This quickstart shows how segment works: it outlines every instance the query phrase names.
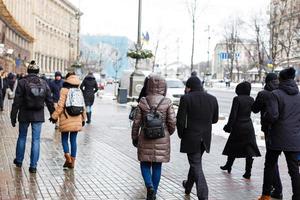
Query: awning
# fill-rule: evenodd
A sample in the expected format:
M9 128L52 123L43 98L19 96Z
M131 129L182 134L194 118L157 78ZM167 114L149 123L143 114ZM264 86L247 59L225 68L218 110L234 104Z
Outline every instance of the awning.
M29 42L33 42L34 40L34 38L21 27L17 21L16 21L7 8L3 0L0 0L0 18L11 28L22 37Z

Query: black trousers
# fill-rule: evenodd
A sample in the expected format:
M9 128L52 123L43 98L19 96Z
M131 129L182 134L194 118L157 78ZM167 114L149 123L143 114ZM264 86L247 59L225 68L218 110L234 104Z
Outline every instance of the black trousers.
M278 162L278 158L282 151L267 149L265 161L264 175L263 186L263 190L262 194L265 195L270 195L271 190L274 183L274 175L276 171L276 167ZM288 168L289 174L291 176L292 186L293 193L292 200L300 200L300 176L298 162L297 156L299 152L288 152L284 151Z
M196 184L197 194L199 200L207 200L208 198L208 186L203 172L202 165L202 156L205 150L203 146L202 144L202 148L201 152L195 153L189 153L187 154L190 167L186 184L186 188L190 189L193 187L194 183Z

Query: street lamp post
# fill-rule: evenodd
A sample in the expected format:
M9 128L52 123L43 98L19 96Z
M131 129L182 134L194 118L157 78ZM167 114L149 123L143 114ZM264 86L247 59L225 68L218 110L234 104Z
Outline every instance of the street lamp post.
M130 79L129 96L134 97L132 96L137 96L139 91L138 91L141 87L143 84L143 80L144 78L142 73L138 71L138 69L139 59L136 59L136 63L135 65L134 72L131 74ZM142 49L141 38L141 32L142 14L142 0L137 0L139 1L138 10L138 26L137 41L136 50L138 51Z

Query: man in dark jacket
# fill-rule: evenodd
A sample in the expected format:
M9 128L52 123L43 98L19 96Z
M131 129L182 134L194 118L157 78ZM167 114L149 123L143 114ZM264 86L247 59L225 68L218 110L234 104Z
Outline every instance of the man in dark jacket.
M256 113L260 112L261 118L261 130L264 131L267 150L268 150L268 144L269 146L268 138L271 133L269 132L270 128L270 124L264 119L264 115L266 114L266 109L268 102L271 97L272 93L270 93L274 90L278 89L278 85L279 83L278 79L277 74L273 73L269 73L266 77L264 90L263 90L259 92L253 105L252 106L252 110L255 114ZM279 169L278 168L278 163L275 168L275 173L274 175L272 187L274 188L271 193L271 197L274 198L278 199L282 199L282 185L280 177Z
M212 124L217 123L218 119L218 104L216 98L208 93L204 92L200 79L197 77L190 77L186 84L186 94L181 97L177 118L177 126L179 138L181 139L181 147L180 151L187 154L190 166L187 180L182 182L186 194L190 194L190 193L195 182L196 183L197 191L197 195L200 200L208 200L208 188L202 168L202 156L205 150L208 154L210 150L211 138Z
M62 75L61 72L57 71L56 73L55 71L55 79L51 81L49 85L51 90L52 95L54 103L57 103L59 101L60 95L60 91L63 85Z
M36 173L37 163L39 159L40 147L40 136L41 132L42 124L45 120L44 113L44 104L46 103L48 109L51 115L54 111L54 107L51 95L50 89L46 82L37 76L39 72L39 68L35 61L31 61L27 69L28 75L19 81L16 91L11 113L11 123L14 128L16 125L17 116L18 116L19 126L19 135L17 143L16 152L16 158L14 159L14 163L17 167L21 167L24 157L26 143L27 131L30 124L32 128L32 140L30 160L30 166L29 171L32 173Z
M52 95L55 108L56 107L60 97L60 91L63 86L64 81L62 80L62 76L61 72L57 71L56 73L55 71L55 79L50 82L49 85ZM58 121L55 126L55 129L59 128L58 127Z
M293 194L292 199L295 200L300 200L300 176L297 156L300 151L300 128L299 124L300 120L300 96L298 86L294 80L295 76L295 68L288 68L281 71L279 75L279 88L273 91L266 110L265 119L272 124L270 130L270 134L268 138L268 143L265 161L264 178L262 196L258 199L262 200L267 199L271 199L270 194L271 193L274 174L279 155L283 152L285 155L289 171L291 177Z
M98 89L97 81L96 80L92 73L90 72L84 79L80 87L81 91L82 90L86 107L87 121L86 123L91 123L92 107L95 97L95 93L97 93Z

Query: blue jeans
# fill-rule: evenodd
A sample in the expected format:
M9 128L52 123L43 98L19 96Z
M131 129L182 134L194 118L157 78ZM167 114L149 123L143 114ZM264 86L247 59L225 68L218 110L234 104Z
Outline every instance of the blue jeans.
M157 193L158 187L160 180L161 175L162 163L154 162L142 162L140 163L141 171L142 175L145 183L145 185L148 189L148 187L153 187L155 191L155 193ZM151 173L151 169L152 167L152 171Z
M40 149L40 137L42 125L42 122L22 123L23 122L19 123L19 135L16 148L16 160L18 163L22 163L24 159L24 158L26 143L27 134L29 125L31 124L32 130L32 139L31 146L30 163L30 167L35 168L37 167L37 163L39 159Z
M71 156L75 158L77 153L77 141L76 143L77 137L77 133L79 132L62 132L61 135L61 139L64 152L65 153L70 153L69 149L69 145L68 140L70 135L71 152Z

